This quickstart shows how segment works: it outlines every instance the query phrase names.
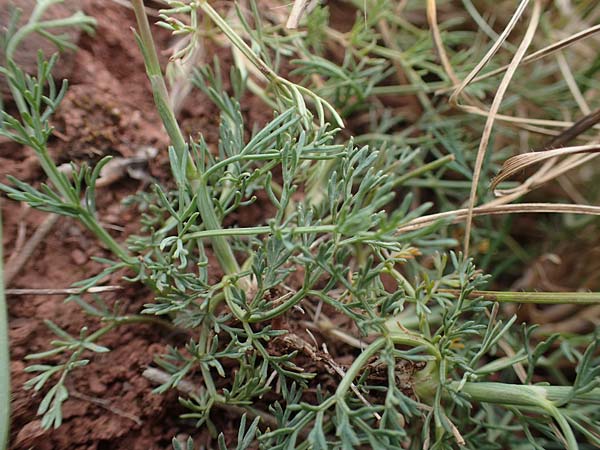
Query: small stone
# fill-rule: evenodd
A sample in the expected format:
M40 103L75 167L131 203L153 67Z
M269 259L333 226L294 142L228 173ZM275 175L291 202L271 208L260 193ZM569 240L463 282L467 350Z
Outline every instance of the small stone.
M82 265L88 261L88 257L82 250L78 249L71 251L71 257L74 262L78 265Z

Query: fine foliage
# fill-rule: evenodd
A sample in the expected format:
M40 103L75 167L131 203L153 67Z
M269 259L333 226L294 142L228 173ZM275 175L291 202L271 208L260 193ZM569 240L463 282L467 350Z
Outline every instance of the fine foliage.
M262 17L254 0L247 9L233 8L227 19L208 2L169 1L159 23L183 40L164 77L142 1L133 1L138 24L135 36L142 53L157 109L172 143L167 149L173 181L128 198L128 204L141 212L141 231L118 243L102 225L96 209L96 184L109 156L92 167L71 165L69 173L59 170L48 152L52 116L67 91L67 81L57 84L51 74L58 57L39 58L37 75L26 74L12 56L23 35L14 22L1 36L6 58L0 70L10 86L14 108L2 108L1 135L34 150L49 181L37 188L12 177L1 188L10 198L46 212L72 217L94 234L112 254L101 273L77 284L83 293L70 298L103 325L72 335L49 321L48 325L57 337L49 350L30 356L28 389L44 393L38 411L46 428L62 425L62 405L69 397L66 379L73 370L83 370L95 353L109 352L101 337L125 324L151 322L186 335L187 344L157 356L146 376L158 382L157 395L178 388L189 417L210 430L219 448L311 449L578 448L600 444L600 379L597 335L537 334L535 324L518 324L516 315L503 316L499 302L520 302L519 294L484 292L489 279L470 258L453 249L460 245L449 226L454 216L424 216L433 206L414 195L416 187L432 189L440 210L454 210L469 196L475 156L460 144L474 141L477 131L466 123L465 114L449 115L446 104L435 105L426 94L452 85L471 71L481 48L451 54L450 63L458 71L449 75L433 50L436 41L414 25L390 20L391 1L356 2L357 20L350 32L342 34L330 28L328 8L319 6L306 19L307 33L285 30L274 17ZM220 110L219 142L182 135L170 93L183 83L194 85ZM141 283L155 294L137 315L127 314L96 296L92 301L82 294L121 270L123 283ZM194 51L205 40L220 37L230 42L234 63L227 75L217 60L194 67ZM273 116L262 128L246 122L239 106L248 92L261 98ZM420 117L396 116L376 96L411 95ZM68 44L39 17L53 1L39 1L28 31L41 33L62 47ZM269 212L260 225L223 227L223 222L253 207ZM473 242L499 248L510 224L474 231ZM240 419L237 441L228 443L218 429L219 410ZM490 252L477 259L497 276L508 268ZM90 31L94 20L78 13L60 23ZM478 103L495 84L487 78L467 92ZM445 45L457 49L469 39L464 31L444 34ZM325 41L342 43L342 56L335 61L326 58ZM498 168L510 148L486 160L484 175ZM598 296L575 296L567 301L598 303ZM356 116L365 118L367 132L354 132ZM195 443L173 440L174 449L193 449ZM388 79L402 72L409 83L390 84ZM555 302L551 294L530 297L542 303ZM280 75L286 62L294 67L287 78ZM569 361L564 368L555 366L557 360Z

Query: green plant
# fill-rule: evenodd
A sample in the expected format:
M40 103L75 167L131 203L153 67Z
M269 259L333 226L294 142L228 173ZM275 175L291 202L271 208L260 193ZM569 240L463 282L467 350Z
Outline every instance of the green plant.
M0 247L0 366L1 370L0 377L0 401L2 413L0 413L0 445L7 446L8 442L10 426L10 354L8 336L8 313L4 290L4 278L2 250ZM2 221L0 216L0 238L2 235Z
M89 354L107 352L100 338L125 323L150 322L176 328L189 337L186 346L155 357L162 377L157 393L180 388L193 373L202 382L187 391L182 403L190 410L185 416L210 429L222 450L227 446L213 421L215 409L242 415L236 449L256 443L262 448L472 448L491 449L563 445L572 450L585 440L598 445L600 410L597 336L534 336L535 327L515 327L516 316L500 319L499 302L525 301L598 303L598 295L525 295L482 291L488 280L466 256L446 251L458 243L448 234L446 217L421 217L432 205L427 202L414 207L410 186L436 187L436 194L446 203L471 186L443 179L447 168L471 178L471 163L456 144L474 134L471 129L461 129L423 94L442 85L423 82L419 70L449 80L449 75L431 59L434 42L403 22L393 25L409 28L409 52L398 51L383 17L391 6L387 1L374 1L365 20L361 16L348 36L341 37L331 29L321 29L346 44L341 65L318 56L319 44L287 32L263 29L255 2L251 2L254 30L239 8L236 20L226 21L208 2L170 2L160 24L190 40L177 57L185 59L206 36L222 33L231 42L236 62L230 72L231 91L225 92L219 63L196 70L191 80L220 110L218 152L211 152L203 137L187 140L179 128L141 0L133 0L139 30L135 37L142 52L157 108L171 142L168 150L174 186L158 186L129 200L143 210L141 234L130 236L125 244L117 242L100 224L95 206L95 184L108 157L93 167L73 167L69 176L58 170L47 151L51 117L68 87L57 88L50 72L57 59L39 60L37 77L30 76L14 63L12 52L24 33L11 26L2 40L7 56L1 71L10 85L17 113L3 109L0 134L34 150L50 182L37 189L11 177L12 186L0 185L10 198L52 213L79 219L112 253L115 260L99 259L107 269L77 284L83 291L101 282L108 275L125 268L130 275L122 281L144 283L156 294L138 315L124 315L112 305L74 298L87 313L101 319L102 327L73 336L52 323L47 324L58 337L51 350L30 356L30 360L61 356L62 362L31 365L27 370L38 373L26 386L45 393L39 409L45 428L62 424L61 406L69 394L64 381L71 371L86 366ZM424 113L412 127L427 131L417 141L391 131L400 121L368 101L373 94L415 91ZM275 110L271 121L248 137L239 103L247 88ZM234 212L258 203L259 191L276 212L259 226L222 228L223 221ZM276 75L282 56L298 56L296 75L314 74L327 80L313 90ZM342 120L365 110L372 119L368 132L349 140L341 133ZM381 86L397 65L413 83L405 86ZM557 358L568 358L577 374L574 378L552 367ZM353 359L348 368L337 364L327 347ZM77 14L69 24L88 28L91 19ZM561 384L550 384L533 376L548 371ZM209 257L219 262L219 277L208 273ZM35 10L29 32L44 29ZM351 325L340 330L330 318L341 316ZM264 76L263 86L251 78L253 69ZM318 8L315 20L325 23L326 11ZM432 160L411 146L420 143ZM483 87L468 92L472 96L482 95ZM451 61L466 59L457 53Z

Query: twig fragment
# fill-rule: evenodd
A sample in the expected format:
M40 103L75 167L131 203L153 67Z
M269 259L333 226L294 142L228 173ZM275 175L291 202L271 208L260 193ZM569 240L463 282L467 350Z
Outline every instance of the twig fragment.
M290 15L286 24L286 28L291 29L295 29L299 27L299 22L304 14L311 11L318 4L318 0L295 0Z
M88 293L100 293L118 291L124 288L120 286L95 286L87 289L73 288L59 288L55 289L51 288L47 289L8 289L5 291L7 295L46 295L50 296L57 295L76 295Z
M40 243L44 240L46 236L57 222L60 216L54 214L50 214L37 229L32 236L22 248L21 252L13 259L7 265L4 272L4 281L6 286L9 286L15 277L26 263Z
M512 79L534 36L542 11L541 3L539 0L534 2L534 6L529 25L523 38L498 88L489 112L481 139L476 158L466 220L466 227L464 245L464 251L465 255L469 255L469 249L471 229L472 225L473 213L477 199L477 191L482 168L485 155L486 155L495 119L505 94ZM457 89L451 98L456 102L461 89ZM463 82L460 88L465 88L467 83ZM498 46L502 41L498 40ZM522 5L526 4L528 2L523 2ZM472 74L476 74L475 69ZM519 16L516 13L514 17Z

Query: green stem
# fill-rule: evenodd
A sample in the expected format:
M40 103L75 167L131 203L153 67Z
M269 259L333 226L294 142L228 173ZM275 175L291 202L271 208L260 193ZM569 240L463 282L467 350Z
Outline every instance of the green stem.
M46 146L41 146L43 147L34 148L39 158L40 164L45 174L58 191L61 197L67 201L71 202L73 204L79 204L80 199L75 196L73 190L66 179L66 178L59 170L49 154Z
M80 217L81 222L117 257L122 261L128 265L132 266L136 262L129 254L108 232L108 231L99 224L97 219L88 210L84 210Z
M274 163L281 161L282 153L279 151L270 151L260 154L238 154L218 162L213 165L205 171L205 177L208 178L219 170L233 163L241 161L270 161ZM338 154L321 156L316 154L312 155L299 155L299 160L304 161L328 161L333 159L337 156L343 155L343 153Z
M571 399L572 391L572 386L525 385L491 382L468 382L460 389L460 382L450 382L450 389L458 389L467 394L474 400L481 402L510 405L519 406L540 406L540 398L553 403L551 404L562 404L567 401L574 403L589 404L600 404L600 388L595 388L588 392L582 393Z
M8 335L8 315L7 306L4 293L4 279L2 245L0 244L0 448L7 448L10 428L10 355ZM0 215L0 242L2 241L2 221Z
M220 395L218 393L208 366L205 361L200 361L200 367L204 383L208 391L213 402L216 401L223 403L225 399ZM204 355L208 354L210 345L208 340L209 336L210 327L202 327L200 335L199 343L199 347L201 348Z
M205 229L216 233L210 240L217 259L222 269L226 275L234 275L239 273L240 269L232 249L222 233L221 225L216 215L211 197L207 186L204 180L192 184L192 188L197 195L197 204Z
M546 405L546 410L555 420L559 426L563 434L565 441L567 450L578 450L579 448L578 444L572 429L567 420L565 416L553 405Z
M406 174L394 179L393 187L396 188L401 185L409 179L414 178L443 166L450 162L455 161L455 157L452 153L422 166Z
M58 28L65 28L75 26L93 26L97 23L93 18L78 14L70 17L40 22L34 21L36 22L29 23L20 28L12 37L9 42L6 49L6 59L11 61L14 60L14 54L19 43L28 35L39 30L46 30Z
M169 96L162 74L151 74L148 68L148 74L155 103L159 115L179 160L182 161L184 156L188 156L186 159L186 174L189 179L199 175L192 159L189 155L185 155L188 151L188 146L185 140L177 122L173 111L170 106Z
M181 331L181 329L176 326L171 322L164 320L154 316L138 315L129 315L125 316L121 316L111 319L107 319L113 321L116 326L132 324L143 324L156 325L167 328L172 331Z
M438 361L442 358L438 349L428 341L418 336L402 332L389 333L389 336L383 336L375 340L366 348L362 352L355 360L344 376L336 391L335 397L336 401L341 401L350 388L352 383L369 360L370 358L374 356L387 345L390 340L395 345L404 345L412 347L425 347L432 356Z
M556 404L561 404L569 400L574 403L581 403L587 405L591 403L600 404L600 388L596 388L571 399L572 388L568 386L538 386L488 382L467 382L461 388L459 382L452 382L450 386L467 394L474 400L481 402L500 404L508 406L539 408L555 419L564 436L567 450L578 450L578 444L571 428L564 414L557 408Z
M109 250L122 261L130 265L135 262L128 253L99 223L97 219L92 213L85 209L81 208L79 219ZM40 163L46 175L64 199L79 207L80 201L72 187L68 185L67 179L58 169L48 153L45 147L38 150Z
M232 284L226 275L224 282L224 288L223 290L225 302L230 309L233 315L242 323L246 323L248 314L246 310L237 305L232 298Z
M185 242L191 239L202 239L211 238L215 236L220 236L224 237L229 236L253 236L266 234L270 234L273 232L273 228L266 226L257 226L259 227L236 228L230 228L215 230L205 230L187 234L183 237L183 241ZM336 225L316 225L314 226L308 226L288 227L275 230L284 233L290 233L293 235L315 233L332 233L336 231Z
M173 330L177 329L170 323L153 316L133 315L129 315L127 316L122 316L104 319L102 320L110 321L110 323L91 334L85 340L93 343L111 331L119 326L133 324L146 324L159 325Z
M16 33L8 41L5 53L5 61L14 61L14 55L19 44L30 34L41 30L45 31L57 28L66 28L71 26L82 27L83 29L94 26L96 23L95 19L81 14L76 14L70 17L40 22L40 20L45 11L53 2L39 0L31 13L28 23L18 29ZM12 83L9 83L10 90L17 107L20 112L27 111L26 101L20 91L13 86Z
M144 6L143 0L133 0L132 2L139 30L138 42L143 55L147 74L150 81L155 103L157 110L177 155L179 160L183 160L185 154L188 150L187 144L179 127L173 111L170 106L168 92L160 65L152 34ZM187 168L188 176L195 176L197 171L191 158L187 158Z
M197 196L197 204L205 229L216 231L220 230L221 225L214 208L210 192L207 186L205 176L195 166L193 160L189 154L187 144L180 129L169 101L168 93L160 65L156 49L142 0L132 0L140 35L135 35L144 57L148 78L149 77L156 106L162 121L168 134L176 154L180 161L186 160L186 176L191 185L193 191ZM240 269L234 254L227 241L218 232L211 237L211 242L217 258L223 271L228 275L239 273Z
M322 120L323 108L327 109L331 115L334 122L341 128L345 127L343 121L335 109L329 103L312 92L303 86L297 85L278 75L258 56L254 52L244 41L206 0L200 0L197 3L200 8L217 26L226 36L231 42L265 77L269 82L274 84L276 90L281 90L283 94L294 100L302 116L307 112L303 100L297 97L303 95L312 100L317 107Z
M66 178L58 169L49 154L46 147L36 148L40 163L47 177L66 201L79 207L80 200L75 193L74 189L69 185ZM122 261L130 265L135 262L128 253L99 223L97 219L92 213L82 207L79 217L79 219L110 251Z
M247 155L243 154L234 155L224 160L218 162L213 165L205 171L205 177L208 178L222 168L226 167L231 164L236 162L249 160L260 161L267 161L272 160L276 158L281 158L281 152L269 152L257 155L251 154Z
M92 213L85 209L80 207L80 200L64 175L58 169L48 152L46 146L35 148L41 166L44 172L52 184L64 200L72 205L76 205L80 210L78 218L98 239L120 259L124 262L130 265L135 262L128 253L99 223L97 219Z
M342 401L347 392L351 387L354 380L369 360L373 356L387 345L387 339L384 337L380 337L373 342L366 348L361 353L354 361L350 368L348 369L337 388L334 398L338 401Z
M30 115L37 125L32 129L28 127L35 136L38 144L32 146L38 157L41 167L51 183L65 201L79 208L80 199L70 184L66 176L59 171L48 151L42 131L42 125L38 110L30 112L22 95L13 85L9 83L16 103L21 116ZM69 18L40 22L38 21L52 1L39 1L36 5L27 24L19 29L11 38L6 49L6 61L12 61L19 43L29 34L39 30L51 29L58 27L78 25L83 27L95 24L95 20L81 15L75 15ZM96 217L81 207L79 218L85 226L97 236L111 251L123 261L131 265L133 261L124 248L114 240L106 230L100 226Z
M282 314L290 309L299 303L305 298L308 287L305 287L297 292L288 300L265 313L259 314L254 314L249 317L248 320L249 323L258 323L272 319Z
M564 304L593 305L600 304L600 292L521 292L499 291L472 291L468 297L471 298L482 298L486 300L502 303L539 304ZM438 292L454 294L458 295L461 290L447 289L439 289Z
M448 86L448 83L444 82L429 82L431 83L420 85L400 85L378 86L373 87L370 92L373 95L412 95L418 92L423 92L430 93L434 92L438 89L444 88Z
M244 41L210 5L206 0L200 0L198 5L203 11L218 27L241 53L271 82L281 81L278 75L260 59Z
M445 189L449 190L460 189L466 190L471 188L471 181L453 180L448 180L433 178L429 178L425 179L415 179L409 180L404 183L407 186L411 187L415 187L437 189ZM509 183L506 183L507 188L511 187L515 187L518 183L511 183L509 187Z

